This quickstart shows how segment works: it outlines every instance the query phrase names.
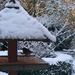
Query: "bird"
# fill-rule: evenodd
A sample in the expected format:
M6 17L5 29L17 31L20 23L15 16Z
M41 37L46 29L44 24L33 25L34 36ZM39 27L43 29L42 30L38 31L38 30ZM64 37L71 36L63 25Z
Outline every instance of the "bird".
M28 56L32 53L33 53L33 52L26 48L22 48L23 52L23 55L24 53L27 57Z

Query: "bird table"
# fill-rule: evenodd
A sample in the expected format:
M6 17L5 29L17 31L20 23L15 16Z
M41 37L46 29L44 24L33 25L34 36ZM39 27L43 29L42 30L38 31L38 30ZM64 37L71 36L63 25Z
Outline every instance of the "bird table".
M31 17L23 8L18 2L14 0L10 0L10 2L7 2L4 9L1 11L0 12L0 41L8 41L8 56L0 56L0 70L3 71L9 71L8 74L11 75L17 75L17 71L30 70L38 70L47 69L48 67L48 63L47 63L41 59L38 58L33 56L17 56L17 41L46 41L51 42L49 41L55 42L56 40L55 36L54 36L40 23L34 18Z
M8 71L8 75L17 75L17 71L31 70L41 70L49 68L48 67L48 63L47 63L43 60L37 57L31 56L24 56L26 55L21 56L17 56L17 41L21 41L19 40L0 40L1 41L8 41L8 56L0 56L0 70L3 71ZM47 40L42 40L45 41ZM39 41L41 41L40 39ZM31 40L30 39L30 41L31 41Z

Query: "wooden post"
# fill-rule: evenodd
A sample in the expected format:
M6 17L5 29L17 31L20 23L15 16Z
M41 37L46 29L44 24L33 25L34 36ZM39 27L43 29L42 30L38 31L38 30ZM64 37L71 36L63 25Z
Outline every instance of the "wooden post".
M9 70L8 75L17 75L17 71L10 71Z
M8 40L8 60L9 62L13 62L17 61L17 41L10 40L9 42Z
M17 41L11 40L9 41L8 42L8 61L11 62L16 62L17 60ZM17 75L17 71L10 71L9 70L8 75Z

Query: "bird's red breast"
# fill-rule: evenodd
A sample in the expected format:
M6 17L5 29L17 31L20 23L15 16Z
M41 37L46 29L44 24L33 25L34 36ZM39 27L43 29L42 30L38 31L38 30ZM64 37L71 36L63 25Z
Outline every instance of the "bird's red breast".
M33 52L26 48L22 48L24 54L28 56L29 55L32 53L33 53Z

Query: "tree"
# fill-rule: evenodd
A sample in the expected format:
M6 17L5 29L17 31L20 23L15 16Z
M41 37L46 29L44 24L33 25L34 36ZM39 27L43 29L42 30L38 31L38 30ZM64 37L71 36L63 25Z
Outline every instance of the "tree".
M75 18L74 11L74 4L72 0L67 0L69 1L63 0L45 0L47 1L43 0L37 0L35 6L36 4L36 16L38 17L36 17L38 21L42 23L46 28L48 28L49 31L56 36L57 40L57 42L55 43L51 43L47 42L49 43L39 42L24 42L23 45L24 46L29 48L30 49L35 51L39 56L44 57L42 56L46 57L51 55L54 50L63 50L64 48L68 49L66 48L70 48L70 44L74 35L75 35L74 30L74 22L75 24L74 20L75 22L74 16ZM32 3L31 1L30 5ZM30 8L29 10L31 10ZM32 16L32 13L31 14Z
M35 9L37 0L17 0L20 1L20 2L23 7L28 13L34 17L36 16L36 12Z
M47 42L49 43L40 42L36 43L37 42L27 42L28 48L30 49L34 49L36 53L41 55L39 56L49 56L52 50L59 50L57 49L62 50L65 48L69 48L71 46L70 43L75 34L74 30L75 26L74 27L75 23L75 13L74 13L75 11L74 4L73 0L35 0L35 10L36 10L35 14L38 21L42 23L45 27L47 27L50 32L56 36L57 40L57 42L55 43L51 43ZM19 0L21 4L27 11L32 17L33 15L33 10L34 12L33 8L34 10L33 5L34 7L33 2L33 0ZM68 46L65 46L66 45Z
M53 45L51 49L56 50L58 50L58 47L60 51L61 50L64 48L68 48L71 46L69 44L72 40L72 36L73 37L75 33L74 32L74 23L75 19L74 16L75 18L74 11L74 5L72 0L64 1L66 0L49 0L51 1L47 0L46 2L44 1L41 2L45 3L44 9L43 7L37 14L39 16L37 18L44 26L48 28L48 30L52 32L52 34L54 34L57 38L57 42L55 43L53 43ZM38 6L40 7L40 2L38 2ZM69 40L70 42L68 43Z
M1 11L4 7L4 6L7 1L5 0L0 0L0 9Z

